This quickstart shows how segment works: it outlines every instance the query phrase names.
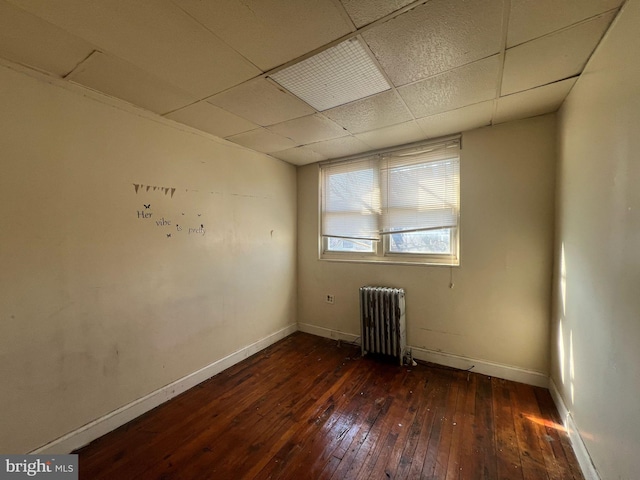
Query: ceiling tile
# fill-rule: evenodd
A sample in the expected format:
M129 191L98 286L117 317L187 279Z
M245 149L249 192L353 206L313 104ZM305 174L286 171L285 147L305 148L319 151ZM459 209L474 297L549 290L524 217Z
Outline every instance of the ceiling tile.
M495 54L500 51L502 39L502 0L488 0L480 2L470 2L463 0L433 0L361 34L392 81L397 86L404 85Z
M500 55L492 57L458 68L416 83L398 88L399 92L416 118L428 116L495 98L497 86L498 69L500 64Z
M498 123L530 117L556 111L560 106L577 80L577 76L569 79L499 98L496 111L493 119L494 123Z
M226 139L234 143L265 153L275 152L291 148L296 146L295 142L290 139L272 132L264 128L260 128L255 130L250 131L228 137Z
M624 0L511 0L511 7L509 21L507 46L511 47L553 32L596 15L618 7L622 4Z
M177 4L258 67L265 71L285 63L347 34L353 29L333 0L297 0L293 2L289 0L217 0L213 2L204 2L200 0L176 0Z
M201 98L216 93L260 74L260 70L197 22L169 0L112 0L108 1L66 0L62 2L52 2L48 0L8 0L21 8L77 36L84 38L100 50L121 58L178 87Z
M424 139L425 135L417 123L417 121L411 121L394 125L355 135L355 137L361 140L367 144L373 149L380 149L410 143Z
M280 135L287 137L291 139L300 145L317 142L348 135L348 133L341 127L321 114L316 114L291 120L268 127L268 129Z
M304 165L328 159L326 157L316 152L305 146L301 146L269 154L274 157L295 165Z
M214 2L201 0L72 0L0 0L0 56L122 99L188 125L296 164L346 156L486 125L554 111L562 101L624 0L385 0L219 0ZM309 54L360 27L404 9L404 13L359 32L355 39L368 42L386 76L396 82L395 88L321 113L269 78L262 78L264 71ZM504 30L504 5L509 5L509 31ZM499 53L506 36L509 47L504 55Z
M60 76L66 75L83 60L88 57L95 48L89 43L16 7L0 0L0 56L17 63Z
M307 145L306 147L328 159L338 158L365 152L370 151L372 148L360 140L352 136L348 136Z
M243 118L237 116L205 101L201 101L188 106L168 114L165 117L220 137L226 137L251 130L256 130L259 126Z
M505 60L502 87L502 96L543 85L559 80L571 77L580 73L614 17L613 11L575 26L523 44L507 50Z
M350 132L354 134L372 130L394 124L405 122L414 118L413 117L395 91L388 91L376 95L328 110L322 113L344 127Z
M195 96L188 94L124 61L96 51L65 78L71 81L127 101L138 106L160 114L174 110L195 101Z
M322 111L391 89L387 79L382 73L368 51L359 38L355 37L339 43L301 61L268 76L277 83L317 110Z
M354 23L358 28L370 23L391 13L413 2L415 0L341 0L341 2Z
M493 110L494 101L488 101L431 116L416 120L428 138L433 138L465 131L485 126L490 124Z
M267 79L259 78L237 86L208 99L209 102L237 115L245 118L261 126L267 126L303 116L313 114L315 110L297 98L277 86Z

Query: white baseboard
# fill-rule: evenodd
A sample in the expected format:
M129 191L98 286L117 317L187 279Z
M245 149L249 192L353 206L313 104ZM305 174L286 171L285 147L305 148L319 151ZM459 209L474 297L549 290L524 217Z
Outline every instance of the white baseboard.
M73 431L31 452L33 454L65 454L77 449L104 435L204 381L293 333L298 329L296 324L292 324L203 368L169 384Z
M474 358L409 346L412 352L414 358L433 363L463 370L468 370L485 375L541 387L548 388L548 376L540 372Z
M473 366L473 372L546 388L548 387L548 376L544 373L467 357L415 347L408 346L414 358L449 367L466 370ZM349 333L337 331L323 327L307 324L299 323L297 327L300 331L332 339L354 342L358 340L361 336Z
M550 377L549 382L549 390L560 415L564 426L567 430L573 449L575 453L583 474L586 480L601 480L599 476L578 429L574 421L571 413L567 408L554 381Z
M299 331L327 338L338 340L354 343L358 341L360 337L359 335L355 335L350 333L342 332L330 329L309 324L299 323L298 328Z

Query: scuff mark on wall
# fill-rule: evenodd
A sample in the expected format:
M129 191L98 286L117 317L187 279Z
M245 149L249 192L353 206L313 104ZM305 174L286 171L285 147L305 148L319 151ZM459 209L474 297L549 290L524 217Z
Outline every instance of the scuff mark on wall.
M420 330L428 331L430 332L443 334L448 335L460 336L464 336L463 334L450 332L436 330L422 327L420 327Z
M119 350L118 344L113 345L104 361L102 368L103 375L106 377L113 376L117 374L120 361Z
M50 319L56 316L61 313L65 310L74 305L75 302L69 302L51 313L47 316L47 319ZM11 318L15 318L12 314Z

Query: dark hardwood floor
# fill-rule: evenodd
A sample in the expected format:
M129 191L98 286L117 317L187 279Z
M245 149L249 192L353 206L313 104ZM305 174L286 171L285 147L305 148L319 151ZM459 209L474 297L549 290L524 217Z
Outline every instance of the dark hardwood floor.
M583 479L580 469L548 390L472 373L424 364L408 367L360 355L359 348L298 332L266 349L79 450L80 479L323 479Z

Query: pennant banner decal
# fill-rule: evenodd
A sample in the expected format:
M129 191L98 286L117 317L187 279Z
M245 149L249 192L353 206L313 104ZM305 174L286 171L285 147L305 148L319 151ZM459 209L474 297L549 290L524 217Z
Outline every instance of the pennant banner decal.
M148 193L151 188L154 191L164 192L165 195L169 194L169 191L172 199L176 191L176 187L162 187L154 186L139 184L133 184L136 194L143 189Z

